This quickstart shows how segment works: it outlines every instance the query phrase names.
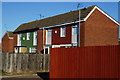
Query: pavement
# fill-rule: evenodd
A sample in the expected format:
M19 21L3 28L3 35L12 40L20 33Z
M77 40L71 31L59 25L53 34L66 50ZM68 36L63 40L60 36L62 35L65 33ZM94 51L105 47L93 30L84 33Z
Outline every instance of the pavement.
M29 74L25 75L20 75L8 76L2 76L2 79L0 80L44 80L40 77L36 75L38 74Z

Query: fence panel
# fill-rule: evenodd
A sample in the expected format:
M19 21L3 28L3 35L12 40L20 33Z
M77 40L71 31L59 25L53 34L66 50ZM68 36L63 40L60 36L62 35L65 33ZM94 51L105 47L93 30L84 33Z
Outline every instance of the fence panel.
M34 71L32 72L41 71L49 71L49 64L48 66L49 62L49 54L15 54L5 53L0 54L2 55L2 67L3 71L10 73L14 72L18 73L19 72L25 72ZM42 65L45 64L44 66Z
M120 78L120 55L120 46L114 45L116 46L105 46L87 47L83 47L65 48L52 48L50 54L50 78L54 79L55 78L79 78L87 80L91 79L98 78L105 80L109 79L118 80L116 79Z

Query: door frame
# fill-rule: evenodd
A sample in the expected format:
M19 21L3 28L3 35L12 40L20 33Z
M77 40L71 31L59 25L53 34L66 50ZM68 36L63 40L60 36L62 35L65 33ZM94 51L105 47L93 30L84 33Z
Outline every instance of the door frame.
M44 53L45 55L45 50L48 49L48 54L50 54L50 46L44 46Z

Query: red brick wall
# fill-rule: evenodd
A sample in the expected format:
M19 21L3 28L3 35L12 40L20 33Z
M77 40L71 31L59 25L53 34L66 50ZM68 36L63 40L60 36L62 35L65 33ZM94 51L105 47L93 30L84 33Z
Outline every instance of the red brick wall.
M84 36L85 32L85 22L81 22L83 23L80 23L80 46L84 46L84 43L85 39L84 41L85 35Z
M17 38L18 34L14 34L14 46L17 46Z
M13 52L13 39L9 39L7 34L5 34L2 39L2 52L4 53L9 52Z
M2 52L4 53L9 52L9 47L8 49L9 45L9 40L7 34L5 34L2 39Z
M37 44L38 42L37 47L37 53L41 53L41 52L43 49L43 30L39 30L37 31L38 33L38 40Z
M116 24L100 12L96 9L88 19L85 23L85 32L84 36L85 34L84 46L89 46L104 45L118 45L118 25Z
M14 51L14 39L9 39L9 52L13 53Z
M66 36L64 37L60 37L60 28L59 27L55 28L52 29L52 45L66 44L71 44L71 33L72 31L71 26L67 26L66 29ZM55 32L55 31L57 31L56 35Z

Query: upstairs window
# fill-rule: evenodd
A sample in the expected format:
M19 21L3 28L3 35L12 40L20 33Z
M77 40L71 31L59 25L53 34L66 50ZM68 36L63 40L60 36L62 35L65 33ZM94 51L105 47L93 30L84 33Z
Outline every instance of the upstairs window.
M37 32L36 30L33 34L33 45L37 45Z
M18 33L18 38L17 45L20 46L21 46L22 36L21 32L19 35Z
M72 35L78 35L78 29L77 25L73 26L72 27Z
M50 44L49 45L51 44L52 36L52 31L53 30L49 29L47 30L46 31L46 44Z
M28 32L27 35L27 40L30 40L30 32Z
M60 37L65 37L66 35L66 27L64 26L60 28Z
M51 29L47 30L47 33L48 37L51 37Z

